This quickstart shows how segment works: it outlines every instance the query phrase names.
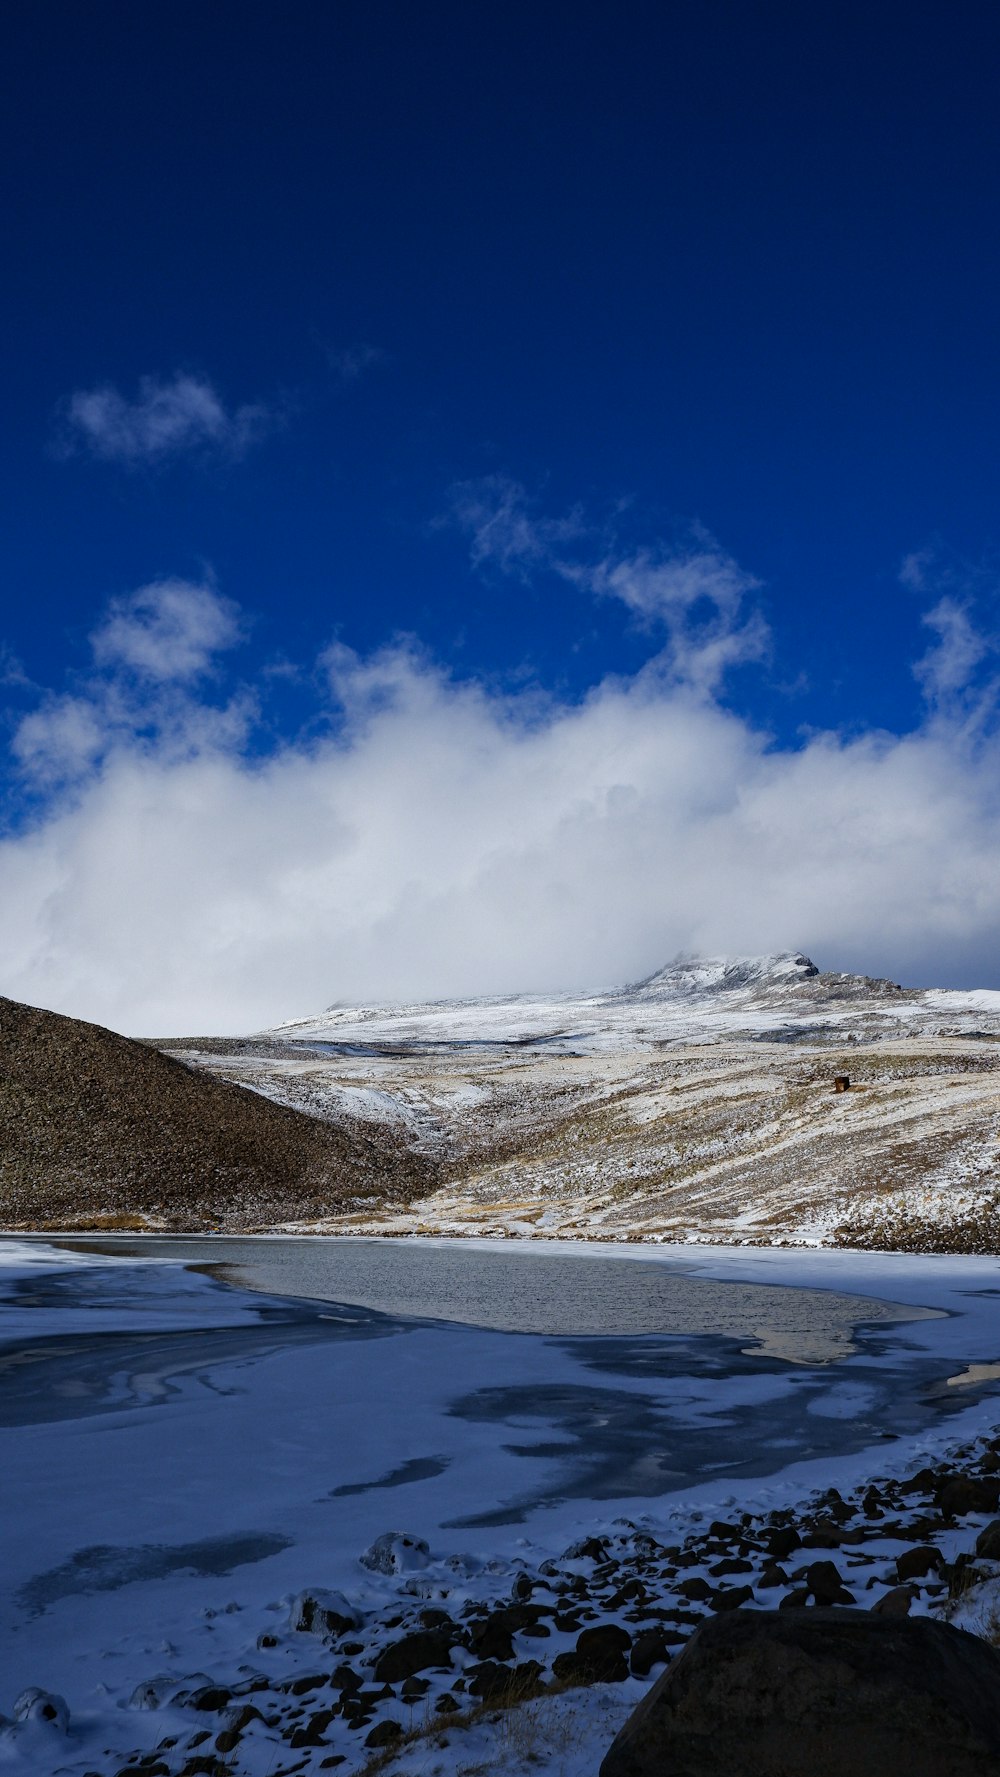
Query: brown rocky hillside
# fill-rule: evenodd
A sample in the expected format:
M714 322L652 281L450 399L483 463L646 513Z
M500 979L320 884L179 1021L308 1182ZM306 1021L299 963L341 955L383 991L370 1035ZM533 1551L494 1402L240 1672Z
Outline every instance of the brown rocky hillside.
M346 1120L323 1121L198 1071L154 1048L97 1026L0 998L0 1225L9 1228L148 1226L196 1230L211 1226L248 1229L418 1198L434 1184L432 1162L408 1152L396 1132Z

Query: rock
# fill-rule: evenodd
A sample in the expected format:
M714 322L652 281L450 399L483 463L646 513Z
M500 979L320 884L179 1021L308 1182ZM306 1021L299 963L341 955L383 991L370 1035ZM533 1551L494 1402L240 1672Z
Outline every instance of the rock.
M981 1530L976 1540L975 1553L982 1558L992 1560L1000 1560L1000 1519L995 1519Z
M928 1573L941 1567L943 1563L941 1553L935 1546L928 1545L907 1550L895 1560L897 1578L900 1583L923 1577Z
M402 1737L403 1729L400 1723L388 1717L371 1730L365 1739L364 1744L368 1747L375 1749L391 1745Z
M522 1701L540 1692L543 1667L536 1661L521 1662L511 1667L494 1661L486 1661L466 1669L469 1694L484 1701L511 1704Z
M360 1616L341 1592L312 1589L298 1594L292 1599L289 1615L289 1627L295 1631L320 1635L341 1634L359 1625Z
M775 1563L770 1563L762 1569L757 1581L757 1589L771 1589L788 1583L788 1576L782 1568Z
M42 1722L62 1733L67 1733L69 1725L69 1710L65 1700L59 1695L40 1688L30 1688L20 1693L13 1705L13 1718L15 1722Z
M650 1630L640 1633L634 1640L630 1654L629 1665L632 1675L641 1678L647 1677L653 1665L669 1662L671 1655L666 1634L662 1631Z
M589 1559L600 1561L606 1558L608 1551L608 1543L606 1539L590 1536L572 1543L563 1553L562 1559L566 1561L570 1560Z
M451 1651L456 1639L451 1632L440 1630L423 1630L413 1632L388 1645L379 1656L374 1669L375 1679L380 1682L395 1683L411 1677L430 1667L449 1667L451 1663Z
M511 1630L504 1624L502 1613L498 1611L487 1618L471 1622L469 1630L471 1646L479 1660L491 1660L508 1661L514 1658Z
M200 1711L216 1713L226 1708L231 1700L231 1692L224 1687L210 1684L192 1691L187 1698L187 1706Z
M802 1540L804 1547L833 1549L839 1547L845 1536L841 1526L832 1518L827 1517L817 1519L812 1526L808 1528Z
M675 1589L679 1596L692 1601L708 1601L712 1595L712 1588L704 1578L694 1577L682 1581L676 1585Z
M450 1714L459 1712L461 1706L453 1695L449 1692L444 1692L434 1702L434 1712L442 1714Z
M901 1617L909 1614L914 1593L913 1588L907 1585L898 1585L887 1592L871 1607L873 1614Z
M883 1777L899 1771L909 1777L983 1777L1000 1772L1000 1655L976 1637L936 1621L828 1609L799 1612L744 1612L706 1621L636 1709L604 1758L599 1777L798 1777Z
M554 1676L563 1683L570 1685L584 1685L607 1682L623 1682L628 1676L626 1657L632 1645L631 1638L625 1630L614 1624L605 1624L584 1630L578 1637L575 1649L556 1656L552 1666Z
M774 1561L786 1560L801 1545L801 1537L798 1531L792 1527L778 1527L767 1532L766 1541L769 1554Z
M711 1601L711 1608L716 1612L734 1611L753 1600L754 1595L752 1586L746 1586L737 1588L719 1588L715 1593Z
M782 1610L803 1608L807 1606L811 1595L807 1586L799 1586L787 1593L780 1603L778 1608Z
M957 1476L946 1481L937 1496L938 1507L945 1516L954 1517L974 1513L995 1511L1000 1497L1000 1483L993 1481L978 1481L966 1476Z
M328 1674L306 1674L280 1684L277 1688L293 1696L298 1697L306 1695L310 1691L318 1688L328 1683Z
M734 1574L751 1572L754 1564L748 1560L737 1557L729 1557L721 1560L710 1568L711 1577L723 1577Z
M372 1571L388 1575L402 1574L421 1570L428 1565L430 1558L429 1545L422 1539L401 1532L388 1532L378 1537L359 1557L361 1565Z
M181 1681L175 1675L159 1674L140 1683L132 1693L129 1699L129 1707L146 1710L158 1709L175 1694ZM209 1683L207 1675L198 1675L197 1683ZM188 1681L189 1688L192 1681Z
M839 1570L832 1561L820 1561L811 1563L806 1572L805 1579L809 1591L819 1606L829 1606L837 1604L854 1604L853 1595L845 1588Z
M939 1483L939 1476L934 1470L928 1467L924 1467L908 1479L901 1483L899 1489L900 1493L908 1495L914 1493L932 1494L936 1491Z

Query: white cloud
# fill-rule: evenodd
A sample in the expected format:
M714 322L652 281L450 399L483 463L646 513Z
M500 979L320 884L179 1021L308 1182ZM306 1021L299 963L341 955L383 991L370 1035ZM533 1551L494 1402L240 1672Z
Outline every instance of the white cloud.
M995 649L995 644L977 628L970 604L946 594L921 620L938 638L913 668L928 701L938 705L952 704L955 699L968 696L973 688L979 666Z
M586 523L577 508L558 518L539 513L521 483L496 475L461 484L453 491L452 518L469 537L472 565L526 578L547 572L595 596L619 600L645 628L666 633L662 661L677 678L710 695L731 668L764 658L769 648L769 629L760 611L746 606L746 599L761 586L701 527L694 527L689 540L680 545L628 550L611 535Z
M660 655L632 678L608 678L576 706L454 681L415 647L394 646L363 660L341 646L326 653L331 732L258 759L247 748L250 694L214 705L196 680L137 678L146 668L121 649L68 697L50 699L19 730L22 759L61 750L73 760L73 789L49 795L35 824L0 840L0 992L134 1031L152 1033L248 1029L340 1001L602 984L634 978L680 951L750 951L803 946L821 962L915 981L1000 984L1000 745L995 732L936 709L913 734L815 735L799 747L778 747Z
M215 673L218 656L242 640L243 627L238 607L209 585L171 579L150 583L123 599L113 600L90 639L95 669L70 692L44 694L37 708L22 718L14 729L11 749L24 775L38 788L76 783L117 749L140 746L164 759L185 756L209 746L238 746L244 741L255 714L255 698L244 690L220 703L206 699L203 686L193 687Z
M137 397L130 400L111 384L74 392L65 405L65 451L84 450L99 458L129 467L156 463L181 454L210 452L238 458L262 436L274 419L268 407L257 401L229 410L210 382L203 378L180 372L165 381L151 375L140 379Z
M232 601L220 597L212 586L175 579L153 582L126 598L113 601L91 639L97 666L125 667L152 681L190 681L210 671L219 652L235 646L243 635L239 609Z

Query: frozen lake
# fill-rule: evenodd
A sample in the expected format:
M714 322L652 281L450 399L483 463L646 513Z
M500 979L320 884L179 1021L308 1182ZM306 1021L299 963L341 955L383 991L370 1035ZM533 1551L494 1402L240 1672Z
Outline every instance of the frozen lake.
M0 1617L0 1661L8 1690L43 1682L83 1703L103 1684L116 1694L162 1663L167 1646L209 1670L288 1594L308 1584L336 1585L355 1597L370 1583L356 1557L382 1531L398 1528L428 1540L435 1560L485 1562L560 1551L573 1536L615 1516L670 1518L764 1494L775 1500L898 1463L993 1416L1000 1346L998 1261L749 1249L514 1247L507 1243L111 1238L66 1242L0 1241L0 1424L5 1588Z

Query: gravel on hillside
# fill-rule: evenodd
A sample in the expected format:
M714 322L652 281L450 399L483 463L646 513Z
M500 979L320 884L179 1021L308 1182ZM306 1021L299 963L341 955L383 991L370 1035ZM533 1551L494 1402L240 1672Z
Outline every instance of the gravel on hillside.
M208 1228L245 1230L419 1198L436 1183L432 1162L410 1152L396 1132L346 1120L322 1121L194 1069L154 1048L97 1026L0 998L0 1224L10 1228L143 1226L196 1231Z

